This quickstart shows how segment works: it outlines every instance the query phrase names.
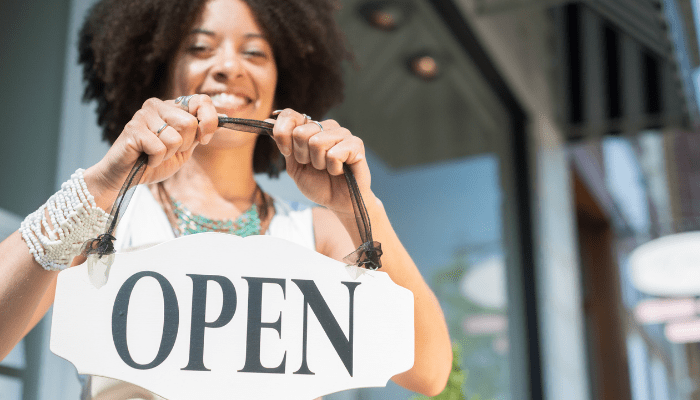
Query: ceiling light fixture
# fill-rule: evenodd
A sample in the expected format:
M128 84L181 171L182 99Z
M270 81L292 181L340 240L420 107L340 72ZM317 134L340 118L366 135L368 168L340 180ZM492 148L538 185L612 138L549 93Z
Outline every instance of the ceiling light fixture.
M415 75L420 78L427 81L433 80L439 76L440 70L438 62L435 57L427 54L422 54L411 57L408 61L409 70Z
M359 12L370 26L383 31L391 31L395 30L404 24L407 19L409 13L408 6L404 3L389 1L372 1L363 4L359 9Z

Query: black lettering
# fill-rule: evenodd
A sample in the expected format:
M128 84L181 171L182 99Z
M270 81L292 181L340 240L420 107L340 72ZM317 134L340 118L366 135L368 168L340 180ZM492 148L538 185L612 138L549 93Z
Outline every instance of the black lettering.
M176 339L179 325L179 310L175 291L167 279L162 275L152 271L143 271L133 275L126 280L118 292L113 306L112 323L112 329L113 341L118 354L124 362L132 368L145 370L154 368L162 363L168 356L172 350ZM128 309L130 297L137 282L143 277L151 277L156 279L161 287L164 300L164 322L160 347L154 360L146 364L140 364L135 362L129 353L126 336Z
M190 352L188 365L181 370L206 371L210 371L203 365L203 357L205 328L218 328L223 326L230 322L235 313L237 302L236 291L231 281L224 276L187 274L193 281L192 313L191 320L190 347ZM207 281L213 281L218 283L222 290L223 297L221 314L214 322L205 322L206 312L207 286Z
M285 296L286 283L285 279L267 278L241 277L248 281L248 316L247 327L246 358L244 367L238 372L273 373L284 373L286 361L286 351L279 366L273 368L269 368L262 366L260 358L261 332L262 328L269 328L277 330L281 339L281 312L279 318L273 323L265 323L261 322L262 305L262 287L263 283L270 283L280 285Z
M302 362L301 367L293 374L315 374L308 369L307 360L307 340L308 308L311 307L319 322L334 348L350 375L353 376L353 341L354 307L354 290L361 282L341 282L348 288L349 294L349 337L345 336L340 326L319 291L315 283L311 280L292 279L304 295L304 308Z

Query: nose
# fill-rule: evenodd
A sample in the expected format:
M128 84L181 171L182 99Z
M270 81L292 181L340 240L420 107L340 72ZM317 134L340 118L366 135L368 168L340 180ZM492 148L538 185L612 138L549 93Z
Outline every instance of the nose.
M216 80L224 82L235 79L238 76L242 74L242 65L237 53L232 46L223 46L218 53L213 66L212 72Z

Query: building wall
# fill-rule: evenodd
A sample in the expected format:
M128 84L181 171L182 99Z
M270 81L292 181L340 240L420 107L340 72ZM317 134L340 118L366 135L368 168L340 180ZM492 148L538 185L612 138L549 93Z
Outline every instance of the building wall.
M0 137L2 141L0 148L0 207L20 215L25 215L36 209L53 191L56 160L57 127L60 119L63 65L66 33L65 28L70 0L50 1L28 0L24 1L0 1L0 23L3 28L0 34L0 91L2 97Z
M530 123L527 129L531 152L532 199L534 211L536 276L542 364L543 392L546 399L590 399L585 343L579 260L577 247L570 164L563 136L557 124L558 106L554 72L556 66L555 51L557 40L552 29L552 20L546 9L535 7L521 8L514 12L506 11L491 15L478 15L473 12L473 4L466 0L462 4L482 42L528 115Z

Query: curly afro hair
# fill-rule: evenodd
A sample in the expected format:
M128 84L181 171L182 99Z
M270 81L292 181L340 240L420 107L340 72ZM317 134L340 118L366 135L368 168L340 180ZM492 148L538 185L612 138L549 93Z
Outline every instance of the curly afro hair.
M83 77L86 84L84 101L97 100L98 123L103 129L103 138L113 143L128 122L146 99L153 97L163 98L167 87L168 71L179 46L202 11L208 0L103 0L92 6L79 35L79 62L83 67ZM322 116L343 100L342 62L353 59L345 44L344 37L333 16L337 5L329 0L243 0L250 8L272 47L278 72L275 102L277 108L290 108L316 116ZM261 134L256 143L253 166L255 172L265 172L275 177L284 167L284 162L271 138Z

